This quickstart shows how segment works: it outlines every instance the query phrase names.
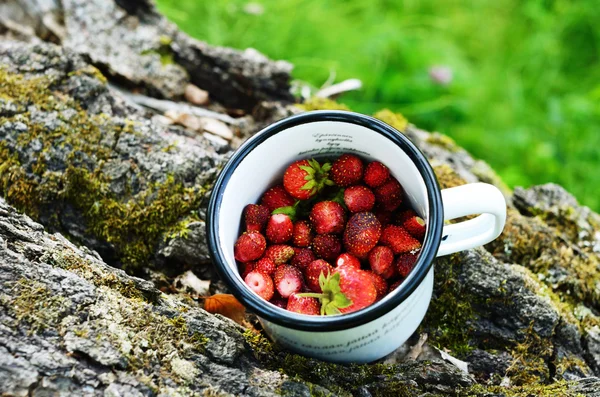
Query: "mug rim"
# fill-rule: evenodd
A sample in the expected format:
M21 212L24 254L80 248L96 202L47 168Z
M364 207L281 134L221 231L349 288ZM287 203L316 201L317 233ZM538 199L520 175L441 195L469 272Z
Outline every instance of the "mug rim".
M235 151L225 165L214 183L207 210L206 225L209 252L218 274L238 300L258 316L283 327L306 331L334 331L357 327L370 322L384 315L403 303L421 283L431 268L442 240L442 232L444 219L441 192L437 179L430 164L422 153L404 134L378 119L357 113L345 111L329 111L311 111L288 117L266 127L250 138ZM228 265L219 242L219 213L225 187L234 172L245 157L260 144L272 136L289 128L304 124L324 121L344 122L359 125L379 133L401 148L414 163L426 185L429 209L428 232L423 243L421 252L413 270L415 274L388 300L378 302L358 311L337 316L308 316L286 311L266 302L236 278L240 274Z

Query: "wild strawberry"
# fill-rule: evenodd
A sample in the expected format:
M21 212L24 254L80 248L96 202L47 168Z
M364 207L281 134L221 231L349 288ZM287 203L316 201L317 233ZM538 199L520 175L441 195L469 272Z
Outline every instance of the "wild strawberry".
M293 257L295 252L292 246L286 245L270 245L265 251L264 256L270 259L278 266L289 261Z
M359 185L349 187L344 190L344 202L349 211L354 213L359 212L371 211L375 203L375 196L373 192L368 188L364 186Z
M380 240L380 244L390 247L395 254L418 251L421 247L421 243L413 237L402 227L393 225L388 225L382 231Z
M241 262L249 262L257 259L261 257L265 251L266 247L266 241L262 234L255 232L246 232L239 237L234 246L234 255L235 259Z
M342 233L344 228L345 218L344 209L339 203L332 201L322 201L317 203L312 207L309 218L312 224L314 229L317 234L335 234Z
M326 186L332 186L333 182L327 178L332 164L326 163L321 166L315 159L309 160L300 160L293 163L286 169L283 179L283 184L286 191L293 197L300 200L306 200L320 192Z
M377 294L376 301L378 301L384 297L385 297L388 291L388 285L385 279L383 278L379 275L371 271L366 271L370 276L372 280L376 290Z
M350 266L343 266L342 268L334 270L334 273L327 276L321 274L319 278L319 284L323 293L301 293L300 296L319 298L321 305L321 314L332 315L356 311L371 305L375 300L378 295L370 274L362 270L357 270Z
M426 230L426 226L425 221L421 218L417 216L413 216L405 221L402 225L411 235L420 241L424 241L423 240Z
M408 253L402 253L396 258L395 265L398 272L403 278L407 277L414 267L418 258L418 254Z
M248 263L244 263L240 264L241 275L242 279L246 279L245 278L248 274L254 270L254 265L255 267L256 262L246 262Z
M393 215L393 211L387 211L377 206L373 212L377 218L380 222L382 226L386 226L392 222Z
M244 209L243 213L244 215L244 220L246 228L246 231L253 231L262 232L269 219L270 215L270 211L266 206L254 204L248 204Z
M277 268L275 272L274 279L275 288L283 298L288 298L293 293L301 291L304 286L304 282L302 273L298 268L288 265L282 265Z
M366 271L361 270L357 270L351 267L341 267L334 271L340 274L340 280L339 284L340 290L352 303L349 307L338 308L341 313L348 313L356 311L366 307L374 303L377 297L377 292L371 277Z
M403 280L399 280L390 285L388 292L389 293L396 289L402 284Z
M337 236L330 234L319 234L313 238L313 242L312 247L313 251L317 257L333 262L341 252L341 244L340 240Z
M320 315L320 305L319 301L315 298L311 297L304 297L294 293L290 295L287 305L286 309L289 311L309 315Z
M375 193L376 201L381 205L382 209L389 211L393 211L399 207L402 202L403 198L403 190L401 184L393 177L382 185L375 189Z
M252 271L246 276L244 280L251 290L258 294L259 296L268 301L273 297L274 292L274 288L273 281L270 276L260 272Z
M302 270L306 268L312 262L317 259L313 251L309 248L295 248L295 254L291 260L291 265L297 267Z
M389 179L390 175L388 167L377 161L375 161L368 164L365 170L363 179L366 184L371 187L374 188L378 187L382 185Z
M310 263L304 272L305 280L307 287L311 290L315 292L321 293L322 291L319 283L320 275L322 274L326 277L334 271L334 270L330 264L324 260L319 259Z
M396 273L394 265L394 254L391 248L384 246L377 246L369 252L368 258L372 271L385 279L389 279L393 277Z
M294 205L295 201L287 192L282 185L276 185L266 191L263 195L261 199L261 204L267 207L271 213L275 209L282 207L285 207Z
M336 268L338 268L344 266L349 266L353 267L357 270L361 268L361 264L358 258L348 253L341 253L343 254L339 255L335 263Z
M275 297L273 297L270 301L272 304L283 309L287 309L288 299L285 299L279 296Z
M269 219L266 229L266 236L269 241L273 243L278 244L286 242L291 239L293 232L293 223L289 216L284 214L273 214Z
M381 225L373 213L367 212L361 212L352 215L347 224L344 232L343 239L347 252L361 259L366 257L369 251L375 247L381 235Z
M293 234L292 241L294 246L299 247L307 247L311 244L312 240L312 230L311 226L309 222L304 220L300 220L295 223L293 229Z
M270 276L273 276L277 266L276 265L272 260L266 257L262 257L264 258L259 259L254 266L254 271L264 273Z
M402 211L397 214L395 218L395 223L400 226L402 226L404 222L411 218L415 216L418 216L416 212L411 209L407 209L409 210Z
M331 168L331 178L338 186L347 187L359 183L363 175L363 164L361 159L354 155L350 154L343 154L334 162Z

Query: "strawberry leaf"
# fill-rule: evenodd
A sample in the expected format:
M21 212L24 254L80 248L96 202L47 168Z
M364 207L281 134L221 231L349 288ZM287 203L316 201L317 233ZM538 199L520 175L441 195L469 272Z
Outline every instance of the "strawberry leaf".
M294 221L296 217L296 205L292 206L290 206L280 207L272 211L272 214L284 214L289 216L292 221Z
M314 179L312 179L310 180L302 186L301 190L309 190L314 189L315 185L316 184Z
M351 300L347 298L345 294L341 292L340 284L340 274L336 273L325 276L322 271L319 277L319 283L322 289L322 293L302 293L297 295L301 296L318 298L321 304L321 315L336 315L341 314L340 309L346 308L354 304Z

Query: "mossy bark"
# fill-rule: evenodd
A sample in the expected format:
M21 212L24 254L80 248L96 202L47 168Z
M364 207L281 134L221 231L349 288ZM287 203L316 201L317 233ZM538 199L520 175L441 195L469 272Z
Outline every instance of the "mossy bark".
M101 52L94 54L94 46L67 35L88 17L66 13L67 34L62 45L0 42L0 194L7 200L0 203L0 392L9 394L46 393L148 395L346 395L453 396L598 395L600 368L600 218L555 184L511 191L485 162L475 159L444 135L419 130L401 115L385 109L374 115L406 134L431 161L442 189L482 180L500 187L509 201L507 227L500 238L487 246L436 260L435 288L431 306L419 331L430 338L416 361L406 358L416 336L384 362L368 365L344 366L326 363L285 352L259 334L245 330L226 319L203 312L193 301L160 293L151 282L129 276L114 266L145 276L148 268L171 275L186 267L207 278L214 275L205 241L204 208L211 184L228 155L201 136L182 128L164 125L147 112L132 105L107 85L128 78L117 62L127 51L156 60L164 70L142 71L140 79L127 83L154 95L177 97L180 87L168 86L167 76L177 67L189 75L179 82L211 80L211 95L222 87L223 103L256 109L239 122L232 148L265 124L295 112L319 109L347 109L331 100L312 100L298 108L286 107L287 93L287 67L227 49L217 50L190 43L154 11L150 3L120 1L101 11L135 18L143 27L156 21L154 31L132 24L114 28L126 36L113 57ZM469 363L469 375L442 358L437 348ZM67 1L64 10L96 10L98 2ZM145 32L154 32L144 54L134 45ZM201 62L206 56L220 59L209 72ZM232 75L254 71L246 80L236 82ZM243 70L231 66L240 60L249 62ZM16 212L14 207L40 222L47 228ZM89 62L101 67L108 79Z

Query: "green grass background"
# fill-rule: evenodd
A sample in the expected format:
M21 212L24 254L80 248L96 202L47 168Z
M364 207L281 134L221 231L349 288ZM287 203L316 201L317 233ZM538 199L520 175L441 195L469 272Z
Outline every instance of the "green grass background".
M319 87L334 71L337 81L349 78L360 78L365 86L361 91L344 95L340 100L356 111L370 113L385 107L401 112L417 126L447 134L476 156L489 162L510 186L556 182L563 185L583 203L600 211L600 8L597 0L495 0L262 0L257 2L265 11L259 15L246 12L248 2L239 0L200 1L194 0L158 0L159 9L189 34L213 44L242 48L254 47L272 58L290 60L295 66L293 77ZM453 70L454 80L446 87L432 83L427 70L434 65L446 65Z

